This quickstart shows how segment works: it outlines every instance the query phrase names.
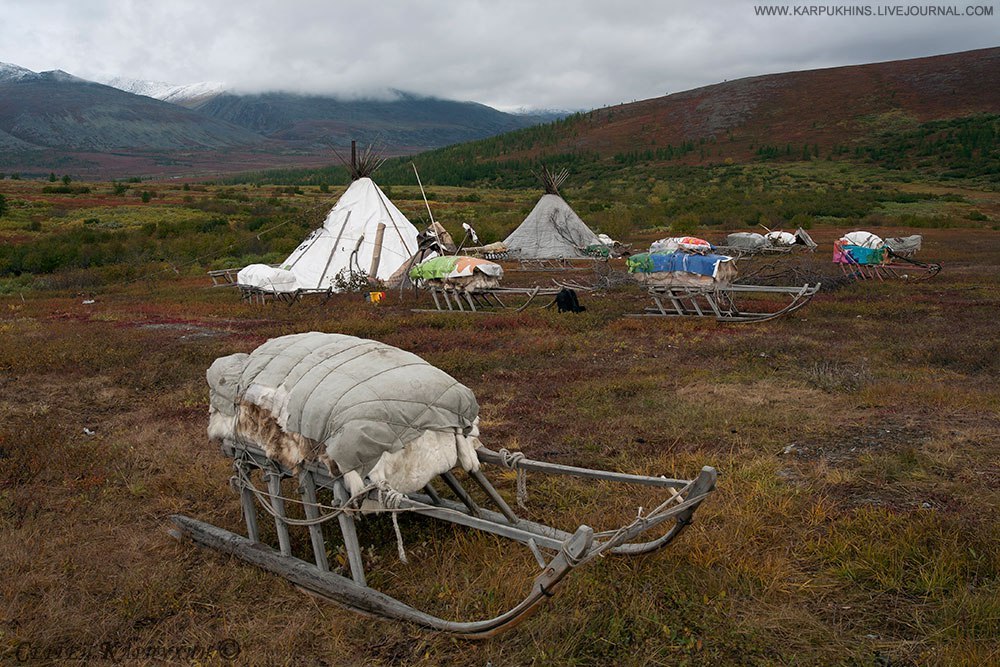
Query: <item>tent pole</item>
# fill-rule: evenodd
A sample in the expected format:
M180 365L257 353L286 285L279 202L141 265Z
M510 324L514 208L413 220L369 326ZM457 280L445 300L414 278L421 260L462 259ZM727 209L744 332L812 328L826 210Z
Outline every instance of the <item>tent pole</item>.
M339 242L351 216L352 211L348 210L345 219L337 236L323 271L316 285L316 289L320 289L322 286L322 282L325 277L328 270L334 254L336 253Z
M430 208L429 203L426 197L422 183L416 168L415 163L411 162L411 166L412 166L416 176L422 195L425 205L427 209L432 227L435 222Z
M375 239L375 243L371 265L369 273L369 279L376 279L379 266L384 234L386 227L385 223L379 223L377 229Z

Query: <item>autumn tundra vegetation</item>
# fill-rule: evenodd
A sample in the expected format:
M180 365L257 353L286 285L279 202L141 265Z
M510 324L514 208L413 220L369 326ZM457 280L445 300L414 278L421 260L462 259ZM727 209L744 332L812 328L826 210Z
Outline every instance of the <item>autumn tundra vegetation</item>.
M995 118L978 117L946 127L920 127L857 147L758 146L749 159L690 165L684 156L716 150L711 143L661 147L635 155L555 154L549 162L572 172L561 192L590 227L643 250L655 239L680 232L720 242L728 232L805 228L820 246L816 252L739 260L740 273L791 271L838 283L789 317L751 325L622 317L643 308L644 290L623 280L581 296L586 312L561 314L552 307L475 317L411 312L428 298L407 289L373 304L355 292L291 305L242 303L235 291L210 287L207 270L281 261L321 221L348 181L341 169L264 172L202 180L79 181L54 169L0 179L0 481L0 653L5 664L110 654L153 665L170 649L200 651L191 662L223 665L235 650L246 664L622 664L990 664L1000 659L1000 351L995 322L1000 302L1000 221ZM418 354L473 390L480 404L482 442L561 463L686 478L707 464L719 470L718 488L670 549L639 559L603 558L567 581L551 601L516 629L493 640L466 642L360 616L304 595L282 579L169 536L169 515L181 512L238 532L242 524L229 461L207 443L207 368L218 356L250 351L273 336L316 330L372 338ZM399 521L410 562L399 562L391 522L381 517L360 522L370 584L443 617L489 617L517 600L537 568L530 553L487 536L405 515ZM484 244L506 238L537 200L529 156L490 162L483 152L517 151L518 135L417 157L432 213L456 239L470 223ZM830 259L833 240L856 228L886 236L924 235L921 255L944 266L934 279L843 282ZM528 517L608 528L632 517L645 498L608 493L602 483L554 484L528 476ZM407 159L385 164L379 185L419 229L430 221ZM507 272L510 284L547 284L549 274ZM512 473L499 486L510 497L516 484ZM597 275L589 267L574 274L583 283ZM329 560L344 564L334 545Z

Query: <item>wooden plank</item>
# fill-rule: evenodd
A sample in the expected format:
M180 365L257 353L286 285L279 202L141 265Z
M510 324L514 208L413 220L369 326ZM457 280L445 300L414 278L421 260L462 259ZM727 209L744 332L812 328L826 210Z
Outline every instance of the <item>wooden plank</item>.
M271 503L272 508L277 516L274 517L280 552L286 556L291 555L291 546L288 525L284 520L286 514L284 498L282 497L281 482L282 476L277 470L266 470L264 474L267 480Z
M360 545L357 537L354 517L342 512L338 517L352 578L356 584L363 586L367 585ZM349 496L342 479L336 479L334 483L333 493L339 507L345 507Z
M311 470L303 469L299 476L300 487L306 518L313 521L321 515L317 503L317 496L315 482ZM316 565L321 571L329 571L329 565L326 553L326 547L322 531L322 524L317 523L309 526L310 537Z
M254 492L250 489L242 486L240 495L242 509L247 530L248 537L252 543L260 543ZM247 464L243 462L237 462L236 465L243 477L250 481L252 472Z

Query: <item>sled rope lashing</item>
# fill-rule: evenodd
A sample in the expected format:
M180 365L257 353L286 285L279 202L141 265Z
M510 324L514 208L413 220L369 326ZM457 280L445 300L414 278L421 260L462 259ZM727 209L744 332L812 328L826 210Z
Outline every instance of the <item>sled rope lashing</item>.
M518 452L495 452L480 446L476 451L481 466L620 483L666 490L668 496L649 513L638 512L633 520L616 529L597 532L583 524L571 532L519 517L480 469L467 474L486 498L481 505L451 471L438 476L455 498L446 497L430 482L421 492L402 494L368 481L360 492L349 496L343 478L316 461L303 462L294 471L269 458L257 446L225 439L222 452L234 459L234 489L238 491L247 531L246 537L182 515L173 516L174 534L236 557L282 577L307 592L358 611L468 638L486 638L517 625L555 592L561 580L575 568L595 558L612 554L630 556L653 552L666 546L690 523L695 511L715 488L716 470L706 466L694 480L634 475L569 466L533 460ZM540 567L524 600L495 617L476 621L452 621L425 613L367 585L362 552L355 527L359 515L408 512L506 538L526 546ZM331 570L323 527L331 525L334 518L338 521L348 577ZM258 520L258 506L274 519L278 548L262 543ZM310 534L311 558L300 558L294 552L289 530L305 528ZM298 479L299 499L282 495L282 479ZM300 505L305 518L288 517L287 506ZM636 541L644 532L664 527L647 541ZM253 481L254 472L261 473L266 490ZM331 498L320 503L319 491Z
M792 287L731 284L726 286L698 287L686 286L652 286L647 290L655 306L647 307L642 314L630 314L631 317L696 317L713 318L720 322L744 323L766 321L789 314L805 306L820 289L820 283ZM738 304L745 298L755 299L768 296L785 297L784 305L770 311L756 310L745 310Z
M339 507L324 505L318 502L310 503L283 496L280 487L281 473L273 465L263 471L270 490L266 492L257 489L237 458L234 462L235 473L230 480L230 486L239 493L244 489L248 489L255 497L260 507L274 518L280 544L284 553L284 546L289 540L287 526L317 526L342 515L358 516L360 512L357 505L373 491L377 492L379 509L370 511L390 513L397 544L397 551L401 562L408 563L397 516L404 496L384 483L369 485L349 498ZM285 503L291 503L313 508L313 518L301 519L289 518L285 512ZM323 509L326 513L318 513Z
M527 477L525 469L518 466L518 463L526 458L522 452L512 452L504 448L500 448L499 453L502 458L501 463L504 467L515 471L516 477L516 499L519 506L524 509L527 509Z

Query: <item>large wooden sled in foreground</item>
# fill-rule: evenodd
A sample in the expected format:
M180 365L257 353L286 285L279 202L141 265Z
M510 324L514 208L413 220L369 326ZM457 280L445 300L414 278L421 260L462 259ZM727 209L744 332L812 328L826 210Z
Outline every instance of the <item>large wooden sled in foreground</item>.
M696 509L715 487L716 471L706 466L694 481L624 474L534 461L519 452L490 451L479 440L479 406L471 390L414 354L378 342L343 335L311 332L273 338L249 353L235 353L215 360L206 374L209 387L209 435L233 461L232 488L239 494L247 532L246 537L184 516L173 516L174 534L237 557L281 576L308 592L356 610L466 637L487 637L516 624L544 600L573 569L600 555L637 555L663 548L689 524ZM391 516L401 561L407 558L396 516L404 511L520 542L535 557L540 569L524 599L503 614L481 621L450 621L425 613L369 586L355 522L385 513ZM527 498L527 475L540 473L648 487L661 495L622 527L600 533L583 524L570 532L518 516L487 476L488 467L515 474L517 503L523 506ZM274 520L274 545L265 544L259 520L261 513ZM333 571L327 553L343 553L340 573ZM308 531L310 541L292 539L292 530ZM328 545L334 524L339 527L340 539Z
M523 601L495 618L469 622L449 621L420 611L367 585L361 548L356 534L355 519L362 500L378 500L379 490L368 491L365 497L349 498L343 481L330 475L324 466L309 462L296 475L254 447L226 441L222 452L234 459L234 482L239 492L247 531L246 537L180 514L172 517L178 537L185 536L202 545L232 555L282 577L308 592L357 611L410 622L426 628L471 638L486 638L516 625L553 594L560 581L575 568L596 557L607 554L632 556L650 553L666 546L691 522L695 510L715 488L716 470L706 466L694 481L632 475L547 463L480 448L476 452L481 463L526 472L551 474L645 486L666 491L661 505L616 530L596 533L584 524L570 532L518 517L481 470L467 475L493 507L489 508L477 502L452 471L438 477L454 498L431 483L420 493L401 495L394 502L396 512L411 512L500 536L525 545L537 559L540 569ZM330 571L322 524L333 519L337 520L350 571L349 578ZM293 520L286 513L286 505L300 501L281 496L281 479L297 479L306 520ZM301 527L310 533L311 555L305 560L292 554L290 530ZM257 507L274 520L278 543L277 549L261 542ZM657 536L644 541L636 541L642 534L661 528ZM332 499L321 503L316 499L321 491L332 492ZM256 472L266 481L266 491L253 481Z

